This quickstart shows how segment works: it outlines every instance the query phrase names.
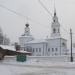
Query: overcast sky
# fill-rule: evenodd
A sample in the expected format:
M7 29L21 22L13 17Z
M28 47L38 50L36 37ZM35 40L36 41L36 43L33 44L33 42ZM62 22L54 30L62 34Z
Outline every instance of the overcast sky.
M28 20L28 21L30 25L31 33L35 38L42 39L46 38L46 36L50 36L51 30L51 25L52 19L51 15L48 14L43 7L39 4L38 0L0 0L0 4L5 6L10 9L22 14L22 15L27 16L32 20ZM18 41L18 39L24 32L25 24L27 21L27 19L25 17L19 16L15 14L12 12L8 11L8 10L1 7L0 8L0 26L2 29L4 34L5 34L9 37L11 41L16 42L14 41ZM59 21L61 25L61 33L65 38L69 40L70 39L69 30L71 27L73 30L73 40L75 37L75 0L55 0L55 4L57 15L59 19ZM43 3L52 14L53 16L54 8L54 1L52 0L41 0Z

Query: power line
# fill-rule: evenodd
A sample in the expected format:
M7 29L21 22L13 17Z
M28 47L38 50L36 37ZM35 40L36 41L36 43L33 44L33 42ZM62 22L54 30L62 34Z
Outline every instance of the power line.
M61 25L64 31L68 34L70 33Z
M13 13L26 19L28 23L28 19L29 20L37 24L42 25L44 26L42 27L48 28L45 26L44 25L45 24L42 24L34 20L27 16L23 15L22 14L17 12L13 10L8 8L5 6L1 4L0 3L0 7L5 9Z
M62 29L68 34L71 34L62 26L64 25L61 25ZM74 35L75 37L75 33L71 33Z
M10 9L5 6L0 4L0 7L5 9L17 15L27 19L27 22L29 20L37 24L42 25L44 25L40 23L35 21L35 20L32 19L27 16L23 15L22 14ZM64 30L65 31L69 34L66 29L64 29L62 25L61 25ZM48 27L45 26L41 26L46 28ZM51 15L50 11L49 14ZM41 0L39 0L39 1L40 1ZM45 7L45 6L44 5L44 7Z
M52 14L44 5L40 0L37 1L42 5L42 6L51 16L52 17L53 17Z
M0 7L5 9L9 11L14 13L15 14L25 18L27 17L15 11L10 9L5 6L0 4Z
M42 6L51 16L52 17L53 17L49 10L48 10L40 0L38 0L39 2ZM62 27L64 30L65 31L69 34L66 29L63 28L63 25ZM54 9L55 7L55 0L54 1Z

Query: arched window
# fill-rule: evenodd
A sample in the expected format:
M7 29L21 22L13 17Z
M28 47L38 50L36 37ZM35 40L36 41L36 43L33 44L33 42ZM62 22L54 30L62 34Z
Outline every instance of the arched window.
M62 46L66 46L66 45L63 41Z
M56 48L56 53L58 50L58 48Z
M52 52L54 52L54 48L52 48Z
M55 22L55 18L53 21Z
M54 27L53 32L54 33L56 33L56 29Z
M41 52L41 48L39 48L39 52Z
M34 47L33 49L33 53L35 51Z
M48 48L48 52L50 52L50 48Z
M36 52L38 52L38 48L36 48Z

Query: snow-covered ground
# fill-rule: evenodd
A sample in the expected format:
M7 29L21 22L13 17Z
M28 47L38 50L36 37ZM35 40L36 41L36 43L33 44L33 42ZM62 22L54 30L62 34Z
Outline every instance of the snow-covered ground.
M41 69L29 67L27 67L23 66L25 67L21 66L9 65L4 64L0 64L0 75L20 75L28 73L34 73L32 72L36 73L34 72L39 72Z
M72 62L53 62L47 61L43 62L35 60L31 60L33 61L20 62L12 61L1 61L0 64L0 75L75 75L75 62L71 63Z

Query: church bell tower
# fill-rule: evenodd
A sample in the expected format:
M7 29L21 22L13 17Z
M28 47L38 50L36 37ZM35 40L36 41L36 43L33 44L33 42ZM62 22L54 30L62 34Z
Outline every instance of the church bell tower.
M54 37L60 37L60 25L58 21L58 18L56 14L56 10L54 10L53 23L52 21L51 27L52 31L51 32L51 37L54 38L52 37L56 38Z

